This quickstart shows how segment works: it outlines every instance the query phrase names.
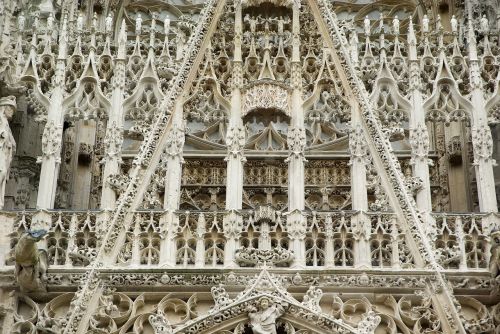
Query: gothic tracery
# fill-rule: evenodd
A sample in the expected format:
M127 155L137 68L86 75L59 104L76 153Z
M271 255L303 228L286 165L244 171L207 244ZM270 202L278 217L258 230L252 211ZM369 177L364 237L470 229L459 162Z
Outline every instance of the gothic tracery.
M496 165L500 103L498 4L493 1L416 1L244 0L103 0L3 1L0 5L0 162L0 246L4 251L0 258L0 333L62 333L162 334L173 333L279 334L284 333L497 333L500 329L499 278L500 249Z

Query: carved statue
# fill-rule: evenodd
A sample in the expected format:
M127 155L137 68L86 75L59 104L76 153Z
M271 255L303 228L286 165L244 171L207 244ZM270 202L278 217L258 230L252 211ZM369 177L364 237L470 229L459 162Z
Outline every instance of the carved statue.
M458 32L458 22L455 16L456 15L453 15L450 21L451 25L452 32L454 33Z
M111 14L112 13L109 13L105 20L105 25L106 33L110 33L112 32L112 28L113 18Z
M5 186L9 176L9 172L14 153L16 149L16 144L8 123L16 109L16 105L15 98L12 96L0 98L0 209L2 209L4 205Z
M274 304L270 305L270 301L268 297L263 297L258 300L259 310L256 310L254 307L249 313L250 325L254 334L277 334L276 326L276 322L277 318L281 317L285 312L283 306L278 304Z
M83 30L83 14L80 12L78 16L76 24L77 30L78 32L82 32Z
M49 17L47 19L47 31L50 35L51 31L54 29L54 17L52 13L50 13Z
M394 34L399 35L400 29L400 23L397 15L396 15L393 20L393 26Z
M19 31L24 31L25 27L25 17L22 12L21 14L20 12L18 19L18 27Z
M500 231L494 231L491 236L492 242L491 251L491 255L489 267L492 278L497 278L500 274Z
M480 23L481 31L486 34L489 32L489 22L486 16L487 15L483 15L480 21Z
M26 292L45 291L46 273L48 264L47 251L38 249L36 243L42 239L47 234L47 230L34 230L32 231L26 231L20 238L14 249L15 265L15 273L22 292Z
M367 15L366 17L365 15L364 24L364 30L366 35L369 36L370 34L370 20Z
M429 20L427 15L424 15L423 19L422 20L422 31L425 33L429 32Z
M137 35L140 35L142 30L142 19L141 14L138 14L135 21L135 30Z
M167 14L167 16L164 22L164 29L165 35L168 35L170 31L171 20L170 19Z

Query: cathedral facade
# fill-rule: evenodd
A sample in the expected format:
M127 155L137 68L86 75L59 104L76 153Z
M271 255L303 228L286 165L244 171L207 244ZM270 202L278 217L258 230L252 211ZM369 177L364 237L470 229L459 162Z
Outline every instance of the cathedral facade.
M2 0L0 4L0 334L211 334L306 334L355 333L359 334L500 333L500 220L496 190L500 188L500 170L494 159L500 156L500 2L493 0L351 0Z

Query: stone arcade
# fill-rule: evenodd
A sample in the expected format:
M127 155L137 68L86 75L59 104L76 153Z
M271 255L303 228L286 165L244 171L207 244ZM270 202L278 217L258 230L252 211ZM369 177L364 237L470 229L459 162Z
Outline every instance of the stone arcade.
M500 91L500 4L493 0L353 0L0 0L0 281L0 334L112 334L221 333L225 334L430 333L500 333L500 221L496 189L500 189L499 149Z

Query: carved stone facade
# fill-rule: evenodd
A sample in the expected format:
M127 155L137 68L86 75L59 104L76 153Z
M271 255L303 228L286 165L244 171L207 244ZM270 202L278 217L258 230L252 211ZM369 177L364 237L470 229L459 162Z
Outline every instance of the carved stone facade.
M223 333L229 334L382 333L500 333L500 220L497 197L500 121L500 7L496 1L452 1L210 0L60 0L26 1L0 0L0 297L0 333L124 334Z

